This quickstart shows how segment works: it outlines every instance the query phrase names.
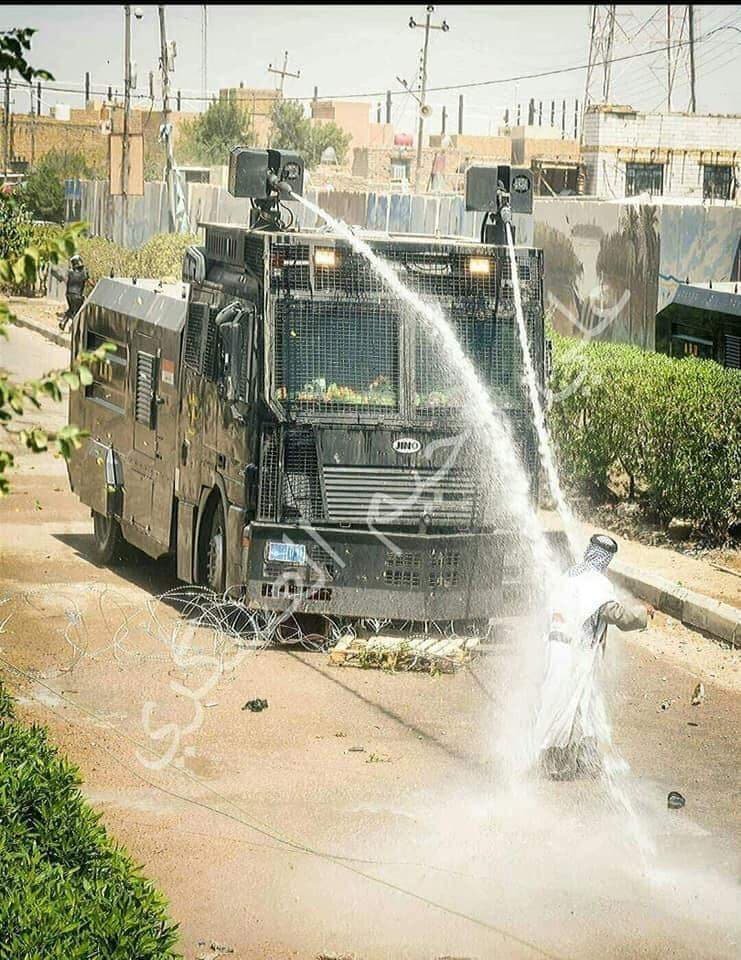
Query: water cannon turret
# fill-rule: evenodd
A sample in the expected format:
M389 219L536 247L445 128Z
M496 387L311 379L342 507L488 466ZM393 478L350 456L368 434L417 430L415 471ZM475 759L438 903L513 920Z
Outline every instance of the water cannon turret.
M466 173L465 203L467 211L477 211L485 214L482 224L481 237L482 242L500 245L506 244L506 223L512 224L513 238L515 233L513 213L533 217L533 173L528 168L513 168L507 165L495 166L471 166Z
M281 227L279 209L280 201L303 195L304 179L304 161L297 153L283 150L261 149L238 146L231 150L229 160L228 191L233 197L248 198L253 202L250 226L255 228Z

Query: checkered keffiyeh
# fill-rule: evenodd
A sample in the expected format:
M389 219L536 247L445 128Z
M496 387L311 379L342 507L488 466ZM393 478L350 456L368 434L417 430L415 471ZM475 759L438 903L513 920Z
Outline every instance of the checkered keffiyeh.
M606 535L596 534L591 538L582 560L571 568L568 572L569 577L574 577L589 571L604 572L608 567L618 549L616 541Z

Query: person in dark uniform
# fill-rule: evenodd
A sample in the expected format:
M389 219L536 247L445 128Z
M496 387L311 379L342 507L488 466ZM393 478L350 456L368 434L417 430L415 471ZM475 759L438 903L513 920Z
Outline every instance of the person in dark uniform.
M80 256L76 254L70 258L70 267L67 274L66 285L67 310L59 322L60 329L64 330L68 322L74 317L81 307L85 298L85 287L89 278L89 274Z

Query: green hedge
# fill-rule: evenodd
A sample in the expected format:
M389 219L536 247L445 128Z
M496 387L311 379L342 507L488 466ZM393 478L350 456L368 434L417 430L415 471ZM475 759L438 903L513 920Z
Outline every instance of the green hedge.
M164 898L141 875L128 856L109 839L96 814L83 799L79 790L80 778L76 768L57 754L42 727L21 725L13 718L12 705L0 682L0 912L0 959L5 960L164 960L175 957L176 927L167 918Z
M628 496L635 495L662 521L680 516L716 533L724 533L729 523L741 516L741 371L726 369L711 361L672 358L626 345L579 341L555 335L550 423L565 481L605 495L618 478L626 478Z
M101 277L116 276L129 276L154 278L166 280L180 280L182 275L182 262L186 247L197 242L195 235L169 234L161 234L153 237L137 250L131 250L120 246L102 237L94 237L82 239L79 244L79 252L88 270L92 283L97 282Z

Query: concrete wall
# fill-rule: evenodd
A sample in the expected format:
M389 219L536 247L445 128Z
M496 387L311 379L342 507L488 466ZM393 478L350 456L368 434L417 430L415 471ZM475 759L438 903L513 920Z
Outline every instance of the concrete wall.
M664 196L703 199L703 165L708 164L728 164L734 168L736 179L741 178L741 116L714 116L679 114L641 114L630 108L605 107L588 110L585 117L582 158L587 170L587 192L591 195L612 199L626 197L625 167L628 162L664 164Z

